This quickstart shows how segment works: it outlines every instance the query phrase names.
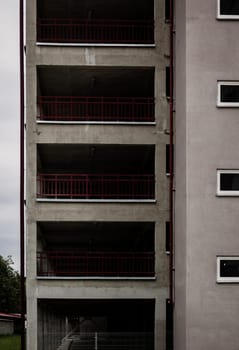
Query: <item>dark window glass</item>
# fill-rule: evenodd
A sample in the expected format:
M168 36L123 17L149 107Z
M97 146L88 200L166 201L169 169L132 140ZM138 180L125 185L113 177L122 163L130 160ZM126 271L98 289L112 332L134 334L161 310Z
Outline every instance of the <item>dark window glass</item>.
M170 97L170 68L168 65L166 68L166 96L169 97Z
M165 242L165 248L166 252L169 252L170 250L170 223L168 220L165 224L165 235L166 233Z
M235 174L231 173L231 174L222 173L221 175L220 173L220 190L225 191L238 191L239 189L239 174Z
M223 15L239 15L239 1L237 0L221 0L220 3L220 14Z
M221 102L239 102L239 85L221 85Z
M239 260L221 260L220 263L220 276L223 277L239 277Z
M166 350L172 350L173 348L173 305L170 299L166 299Z
M170 0L165 0L165 20L168 20L166 21L170 20Z

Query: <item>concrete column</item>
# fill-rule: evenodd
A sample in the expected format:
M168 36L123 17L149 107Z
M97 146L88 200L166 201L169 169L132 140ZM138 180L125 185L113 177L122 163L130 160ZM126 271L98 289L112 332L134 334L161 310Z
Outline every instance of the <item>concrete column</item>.
M154 329L155 335L155 349L165 349L166 338L165 335L166 329L165 325L166 311L166 298L163 300L164 299L156 301L155 308L155 331Z
M37 301L32 294L31 288L28 287L28 291L30 291L28 295L28 299L27 310L29 316L27 322L27 349L36 350L37 350Z

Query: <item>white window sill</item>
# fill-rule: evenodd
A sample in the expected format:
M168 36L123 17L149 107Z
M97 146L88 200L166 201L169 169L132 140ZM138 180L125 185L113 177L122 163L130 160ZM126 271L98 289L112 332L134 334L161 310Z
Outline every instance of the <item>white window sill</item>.
M138 47L147 48L153 48L157 46L153 43L154 44L127 44L121 43L123 44L119 44L109 43L111 44L103 43L65 43L43 42L36 42L36 45L39 46L52 46L71 47L131 47L140 48Z
M218 14L217 17L218 20L239 20L239 15L224 15Z
M157 200L155 199L110 199L55 199L41 198L37 198L36 201L38 202L42 202L61 203L127 203L156 203Z
M114 121L110 122L104 121L65 121L47 121L37 120L37 123L40 124L50 124L69 125L85 125L89 124L96 125L140 125L156 125L156 122L123 122Z
M157 279L156 278L155 276L151 277L103 277L99 276L91 277L66 277L50 276L46 277L42 276L37 276L37 280L79 280L77 281L82 280L149 280L153 281Z

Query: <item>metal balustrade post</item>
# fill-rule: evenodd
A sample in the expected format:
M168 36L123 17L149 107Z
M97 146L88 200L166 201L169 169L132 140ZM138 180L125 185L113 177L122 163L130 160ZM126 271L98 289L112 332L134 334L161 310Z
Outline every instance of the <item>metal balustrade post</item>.
M86 199L90 198L89 197L89 193L90 179L88 175L86 175L85 180L85 191Z
M99 333L95 332L95 349L93 350L98 350L98 334Z
M104 105L104 101L102 96L100 99L100 120L102 121L104 117L104 107L103 109Z
M132 98L132 114L131 119L134 120L135 120L135 98Z
M70 114L69 112L70 116L71 121L73 118L74 111L73 113L74 109L74 105L73 102L74 104L72 97L70 98L70 102L67 103L69 104L65 103L66 106L70 104ZM69 110L67 106L66 110Z
M86 108L85 109L85 116L86 120L89 120L89 99L87 96L85 103Z
M119 104L119 99L117 96L116 100L115 104L116 102L115 108L116 106L115 111L116 113L115 118L117 121L120 120Z
M59 108L57 107L59 107L58 102L58 98L56 97L54 97L54 103L53 101L54 107L54 112L55 116L58 116L59 112Z
M74 180L72 175L71 174L70 183L70 199L73 199L73 182Z
M54 197L57 198L58 197L57 184L58 180L58 176L56 174L54 177L55 182L54 187L54 193L55 191Z

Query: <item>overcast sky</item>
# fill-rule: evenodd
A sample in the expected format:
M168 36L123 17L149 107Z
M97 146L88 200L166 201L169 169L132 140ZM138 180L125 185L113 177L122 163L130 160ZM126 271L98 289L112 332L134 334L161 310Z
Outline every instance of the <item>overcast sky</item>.
M19 51L18 42L19 36L18 13L18 0L0 0L0 40L1 44L0 61L0 110L1 114L0 135L0 230L0 255L4 256L11 255L14 261L14 268L19 270L19 153L19 59Z

